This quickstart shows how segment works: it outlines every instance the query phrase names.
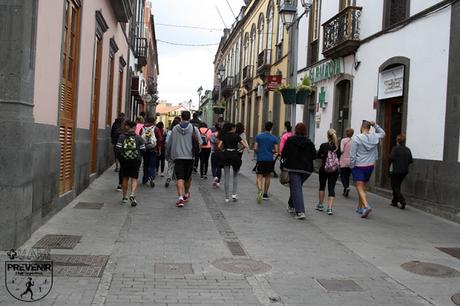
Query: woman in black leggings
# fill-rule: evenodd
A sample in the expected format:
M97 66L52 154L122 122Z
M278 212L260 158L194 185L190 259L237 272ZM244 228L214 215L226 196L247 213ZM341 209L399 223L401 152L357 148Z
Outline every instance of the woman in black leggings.
M328 189L328 196L327 209L326 211L329 216L333 214L332 210L335 198L335 187L339 174L339 159L340 150L338 150L338 145L336 133L335 129L330 129L327 133L328 142L322 143L318 151L318 156L322 161L322 163L319 172L319 181L320 185L319 190L319 201L316 207L319 212L324 210L323 204L325 196L325 188L327 183Z

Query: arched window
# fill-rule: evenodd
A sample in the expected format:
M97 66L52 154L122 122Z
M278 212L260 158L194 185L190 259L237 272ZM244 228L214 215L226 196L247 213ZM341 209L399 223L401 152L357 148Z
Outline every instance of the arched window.
M273 2L272 1L269 5L269 7L267 13L267 34L266 45L269 50L272 48L273 27L274 10L273 6Z
M263 41L264 23L264 17L262 12L259 16L258 25L258 54L262 53L263 49Z
M277 45L278 44L280 44L282 42L283 38L284 27L283 22L281 16L282 15L279 15L278 26Z
M243 60L244 66L245 67L249 65L249 35L250 34L246 33L244 39L244 56Z
M251 34L251 53L250 64L253 65L254 65L256 61L255 58L255 48L256 32L256 28L255 24L252 25Z

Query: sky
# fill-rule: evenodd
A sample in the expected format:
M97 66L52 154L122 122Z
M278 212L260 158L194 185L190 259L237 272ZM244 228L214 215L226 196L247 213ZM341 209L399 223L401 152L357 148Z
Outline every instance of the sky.
M158 50L160 75L158 81L159 98L175 105L192 100L192 107L198 107L198 95L197 90L201 85L204 90L213 90L213 61L218 45L202 47L178 46L167 44L161 41L184 44L218 44L223 33L224 25L216 9L217 6L227 27L231 27L235 19L226 0L151 0L154 19ZM244 4L244 0L227 0L236 16ZM209 29L195 29L164 26L160 24L169 24L173 25L203 27Z

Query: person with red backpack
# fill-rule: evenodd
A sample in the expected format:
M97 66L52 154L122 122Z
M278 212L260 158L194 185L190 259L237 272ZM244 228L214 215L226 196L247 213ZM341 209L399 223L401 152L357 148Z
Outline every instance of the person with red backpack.
M319 201L316 206L316 210L321 211L325 210L323 204L325 195L326 182L328 186L328 199L326 213L331 216L333 213L332 209L334 204L335 196L335 187L339 174L340 165L339 160L340 150L339 150L336 132L334 129L329 129L327 133L328 141L322 144L319 149L317 157L321 159L322 163L319 172Z

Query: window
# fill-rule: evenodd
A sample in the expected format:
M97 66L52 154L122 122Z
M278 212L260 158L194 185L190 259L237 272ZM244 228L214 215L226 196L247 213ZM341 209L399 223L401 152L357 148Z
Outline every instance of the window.
M276 47L276 59L277 61L281 59L283 55L282 45L283 39L284 26L283 25L281 16L279 16L278 21L278 29Z
M310 14L309 37L309 45L308 60L307 59L308 65L313 64L317 62L319 58L319 45L320 23L320 14L321 0L314 0L312 4L312 8Z
M253 65L254 65L256 61L255 58L255 48L256 32L256 28L254 24L252 25L251 34L251 53L250 64Z
M262 13L259 15L258 28L258 54L262 53L263 49L263 39L264 21L264 17Z
M267 15L267 28L266 47L269 50L273 49L272 48L273 28L273 22L274 14L273 7L273 3L270 3ZM271 61L271 58L267 58L267 61L270 65Z
M244 43L244 67L248 66L249 64L249 34L247 33L245 34Z
M404 20L409 17L410 7L410 0L384 0L384 4L383 27L384 29L389 27Z

